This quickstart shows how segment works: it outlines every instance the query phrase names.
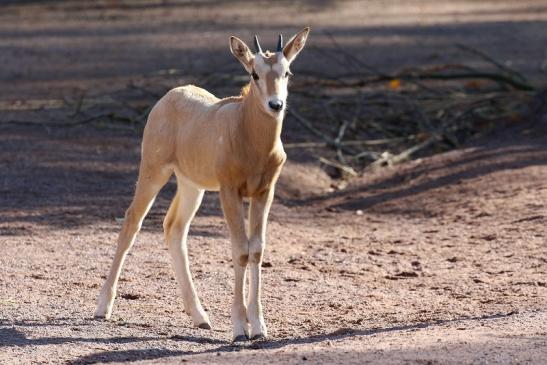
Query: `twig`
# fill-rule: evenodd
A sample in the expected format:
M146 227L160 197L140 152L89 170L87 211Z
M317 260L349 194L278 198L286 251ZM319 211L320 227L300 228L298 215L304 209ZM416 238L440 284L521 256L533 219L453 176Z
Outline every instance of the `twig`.
M336 88L360 88L382 82L390 81L396 79L413 82L417 80L450 80L473 79L485 79L494 81L509 85L518 90L529 91L535 90L534 87L526 82L520 81L506 75L488 72L483 72L479 71L473 72L455 72L451 73L429 72L423 70L419 72L405 73L398 73L390 75L380 75L372 77L363 77L359 79L351 81L350 80L338 81L329 80L328 82L319 80L314 81L315 85L326 86Z
M112 113L108 112L109 113L104 113L86 118L76 122L67 122L63 123L55 122L44 122L34 121L12 120L6 121L4 122L0 122L0 125L4 126L11 125L37 126L52 127L60 127L58 128L67 127L72 127L87 124L95 121L105 117L110 117Z
M345 165L332 161L329 160L323 157L319 157L320 162L329 166L334 167L352 176L356 176L358 175L352 167Z
M452 80L461 79L489 79L495 81L501 82L509 85L513 87L518 90L533 91L534 87L525 82L518 81L512 78L500 74L485 72L477 72L475 73L459 73L445 74L439 73L435 74L419 75L418 77L421 79Z
M336 144L328 137L316 128L313 125L309 120L304 117L294 110L294 108L287 108L288 112L293 116L294 116L297 121L311 132L317 136L321 138L330 146L336 147Z
M343 54L346 60L361 68L366 70L371 73L375 75L382 76L386 76L386 74L376 68L365 63L361 60L351 53L346 51L346 49L339 44L335 38L333 34L328 31L323 31L329 38L332 44L338 53Z
M339 129L337 137L334 140L334 144L336 145L336 149L337 157L340 162L341 163L345 164L346 163L345 158L344 158L341 144L341 140L343 137L347 127L349 123L347 120L344 120L341 125Z
M365 157L373 161L374 161L380 158L381 154L377 152L373 151L363 151L352 157L354 160L358 160Z
M473 47L459 43L455 44L458 48L475 55L479 57L492 64L502 71L514 76L524 83L528 83L526 79L523 75L516 71L502 64L494 59L490 56L483 52Z
M389 80L395 79L388 74L376 68L365 63L360 59L353 54L349 52L337 42L335 38L331 32L325 31L324 33L328 36L331 42L335 48L337 52L343 54L347 60L354 65L366 70L370 73L377 76L379 78ZM432 89L416 80L408 80L413 82L416 85L428 91L437 92L437 91Z
M340 144L342 146L374 146L402 142L414 139L416 137L412 135L407 137L387 138L367 140L353 140L341 141ZM322 148L332 146L328 143L324 142L296 142L294 143L286 143L282 146L286 149L307 148Z
M377 167L387 163L390 166L403 162L409 159L415 153L428 147L434 143L439 137L435 135L418 144L411 147L396 155L392 155L388 153L385 154L379 159L370 165L373 167Z

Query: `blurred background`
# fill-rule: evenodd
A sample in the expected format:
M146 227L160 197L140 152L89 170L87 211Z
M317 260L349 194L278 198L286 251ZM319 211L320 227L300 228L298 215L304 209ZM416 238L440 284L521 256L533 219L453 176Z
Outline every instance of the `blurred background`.
M178 85L194 82L221 97L236 94L248 77L229 52L227 42L229 35L236 35L250 43L253 35L258 34L266 48L273 48L278 32L288 37L305 26L311 26L312 32L307 48L295 64L290 111L284 139L295 159L312 154L322 156L330 177L360 174L366 166L397 162L422 154L450 149L509 120L514 122L530 116L536 96L546 81L546 36L547 4L541 0L507 1L281 1L273 2L133 0L135 1L4 1L1 15L0 96L3 124L20 122L110 124L112 128L141 130L151 105L167 90Z
M279 32L287 39L307 25L312 29L306 46L292 66L292 77L282 139L289 159L281 175L272 212L264 272L264 299L272 342L254 345L255 350L286 353L268 361L287 363L295 353L327 363L375 362L430 363L524 362L541 363L545 359L546 285L547 125L547 1L541 0L186 1L182 0L0 1L0 278L0 362L58 360L79 363L163 359L201 353L208 364L217 353L234 356L233 361L262 362L245 351L237 352L228 344L232 273L227 236L216 194L207 194L191 230L192 269L205 306L212 314L216 332L204 333L191 327L183 311L164 247L161 222L176 188L173 180L161 193L148 216L122 276L114 322L91 322L95 298L110 264L124 212L131 200L138 168L142 130L151 107L168 89L193 82L220 97L237 95L250 78L229 51L228 40L232 34L251 44L256 33L265 49L274 49Z

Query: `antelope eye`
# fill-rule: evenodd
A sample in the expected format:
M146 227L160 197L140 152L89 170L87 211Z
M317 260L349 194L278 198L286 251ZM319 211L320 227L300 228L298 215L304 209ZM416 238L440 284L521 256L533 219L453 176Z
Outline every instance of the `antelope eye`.
M285 77L288 78L290 76L292 76L292 73L289 71L288 70L285 74Z
M252 77L255 81L259 79L259 77L254 70L251 75Z

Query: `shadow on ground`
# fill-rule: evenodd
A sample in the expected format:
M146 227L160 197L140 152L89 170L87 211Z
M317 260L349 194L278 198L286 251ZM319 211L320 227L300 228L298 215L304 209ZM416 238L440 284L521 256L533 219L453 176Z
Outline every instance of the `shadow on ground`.
M140 155L140 137L134 132L117 132L100 130L89 127L69 130L13 127L3 130L0 140L0 208L4 223L34 223L61 228L71 228L103 221L120 220L131 200L137 175ZM347 189L304 199L286 199L281 202L290 206L316 206L337 210L366 210L381 214L414 214L420 203L406 204L405 199L505 170L516 170L547 164L547 122L541 121L527 125L535 132L533 137L523 136L521 132L531 130L521 126L500 131L498 136L472 143L468 148L432 160L424 165L416 164L395 169L386 174L369 173ZM161 222L176 188L176 183L172 181L164 187L147 219L152 220L157 229L161 229ZM198 214L208 216L222 216L217 194L208 193ZM9 235L26 234L24 224L20 229L0 230L0 234ZM194 234L209 236L213 234L206 229L198 230ZM494 189L503 190L503 186L490 186Z
M223 353L240 351L241 349L262 350L268 350L277 349L292 345L301 345L340 340L357 337L370 336L386 333L410 331L462 321L478 321L493 320L513 316L515 312L504 314L497 314L474 317L468 317L449 320L437 320L437 321L364 330L357 329L343 328L330 333L314 335L308 337L259 341L240 344L235 344L224 341L206 337L192 336L172 336L167 338L158 336L123 336L104 338L70 337L45 337L28 339L24 334L13 327L0 328L0 346L26 346L57 345L76 342L91 343L120 344L166 340L171 341L202 344L207 345L219 345L202 351L181 351L156 348L116 351L105 351L83 356L70 363L75 364L86 364L135 361L142 360L149 360L191 355ZM55 324L28 322L13 323L14 326L50 326ZM73 326L69 322L60 325Z
M532 145L528 144L489 148L478 147L462 158L442 166L431 167L429 164L425 169L419 166L370 184L365 184L332 194L311 198L308 202L320 202L327 205L333 209L350 210L372 210L379 213L405 214L412 213L412 209L406 210L402 207L397 211L383 211L382 204L405 200L403 199L433 190L460 184L464 181L480 178L486 175L506 170L518 170L533 166L547 165L547 146L539 143ZM492 189L503 189L503 186L492 186ZM307 203L299 200L298 204ZM411 183L414 179L420 182ZM378 205L378 209L373 209Z

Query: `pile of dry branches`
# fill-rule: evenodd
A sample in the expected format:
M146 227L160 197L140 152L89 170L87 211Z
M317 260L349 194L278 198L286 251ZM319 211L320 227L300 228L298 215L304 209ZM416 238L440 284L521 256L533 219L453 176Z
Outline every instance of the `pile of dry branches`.
M289 108L289 114L321 142L288 143L285 148L329 148L331 153L325 153L319 158L323 163L335 167L344 176L357 175L366 168L395 164L426 153L442 151L457 147L471 138L479 136L502 124L523 121L533 114L534 101L540 98L545 102L545 94L531 84L524 76L477 50L463 45L457 45L460 49L486 61L492 71L479 70L463 65L454 64L425 68L406 69L392 74L387 74L369 66L346 51L333 40L334 52L319 50L325 57L330 57L343 64L352 66L353 72L333 79L317 75L308 75L305 80L292 86L292 95L296 94L300 101L295 105L307 107Z

